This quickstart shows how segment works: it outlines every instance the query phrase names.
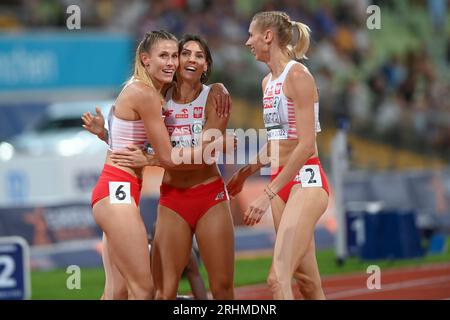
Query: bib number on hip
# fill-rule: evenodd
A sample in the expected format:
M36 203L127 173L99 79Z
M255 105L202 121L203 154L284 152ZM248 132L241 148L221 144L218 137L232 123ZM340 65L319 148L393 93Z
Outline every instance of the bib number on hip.
M322 187L322 182L319 165L304 165L297 176L295 177L295 181L300 182L303 188L310 187Z
M110 203L113 204L131 204L130 182L109 182L109 187Z

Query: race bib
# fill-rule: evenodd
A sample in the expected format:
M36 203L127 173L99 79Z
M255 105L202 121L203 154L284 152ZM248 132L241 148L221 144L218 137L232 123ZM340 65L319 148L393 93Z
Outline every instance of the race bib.
M109 182L109 189L110 203L113 204L131 204L130 182Z
M303 188L312 187L322 187L322 183L319 165L304 165L301 169L299 173L295 178L295 182L300 182Z
M279 125L281 126L276 126L271 128L267 128L267 136L268 140L279 140L288 139L288 134L287 130L283 128L283 126Z

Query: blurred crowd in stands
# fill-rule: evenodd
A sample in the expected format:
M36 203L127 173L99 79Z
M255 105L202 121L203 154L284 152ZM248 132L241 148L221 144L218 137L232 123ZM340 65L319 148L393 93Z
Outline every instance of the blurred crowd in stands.
M363 0L322 1L276 0L130 0L126 1L116 0L2 0L0 14L0 30L8 30L65 28L67 16L66 9L68 5L77 4L81 9L82 31L102 29L114 32L129 32L138 40L146 31L154 29L165 29L179 36L185 33L198 33L207 38L213 53L214 63L214 72L211 80L225 83L233 95L244 98L256 107L260 107L260 80L267 71L262 64L255 62L244 44L247 38L249 21L255 12L263 10L282 10L287 12L293 20L301 21L311 26L313 39L306 63L313 73L320 91L321 119L327 125L336 125L338 118L350 119L350 130L360 135L431 154L437 154L450 160L450 41L448 19L448 0L377 1ZM396 52L380 47L373 36L381 30L368 30L366 23L368 16L367 7L372 4L381 5L381 18L387 10L392 15L402 17L398 23L408 23L406 11L412 8L422 11L430 30L429 37L417 32L419 45ZM415 37L415 26L411 26L410 36ZM392 37L397 30L386 30ZM375 54L384 50L384 55Z

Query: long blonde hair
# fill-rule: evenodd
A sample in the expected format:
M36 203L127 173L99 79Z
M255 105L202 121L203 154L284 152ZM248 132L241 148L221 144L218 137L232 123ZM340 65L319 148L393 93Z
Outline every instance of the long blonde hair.
M137 47L135 55L134 70L132 77L126 82L128 83L134 80L139 80L151 87L155 87L154 86L153 82L144 65L141 59L140 54L145 52L149 52L156 43L161 40L172 40L178 42L177 38L172 34L168 32L163 30L153 31L146 33L144 37L140 42Z
M305 24L291 20L289 16L285 12L279 11L266 11L255 14L252 20L256 22L257 27L263 30L270 28L274 30L277 36L279 44L282 49L286 50L290 57L298 60L303 59L307 59L306 54L310 44L310 28ZM298 38L294 41L294 28L298 33Z

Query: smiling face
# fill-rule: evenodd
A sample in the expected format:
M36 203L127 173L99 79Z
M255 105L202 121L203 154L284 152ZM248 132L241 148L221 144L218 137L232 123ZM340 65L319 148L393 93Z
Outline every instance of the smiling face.
M169 83L173 81L173 77L177 68L179 64L178 55L178 46L176 41L172 40L159 40L151 47L150 52L145 52L141 54L141 59L148 73L151 77L153 81L161 84L161 85Z
M183 46L180 53L179 62L179 67L177 71L177 77L184 80L193 81L200 81L202 74L208 70L208 63L206 58L206 54L201 45L196 41L187 41Z
M268 49L267 39L267 34L270 30L263 32L258 26L256 20L253 20L250 25L248 30L249 34L249 37L245 45L250 48L251 52L255 56L256 60L265 62L267 57Z

